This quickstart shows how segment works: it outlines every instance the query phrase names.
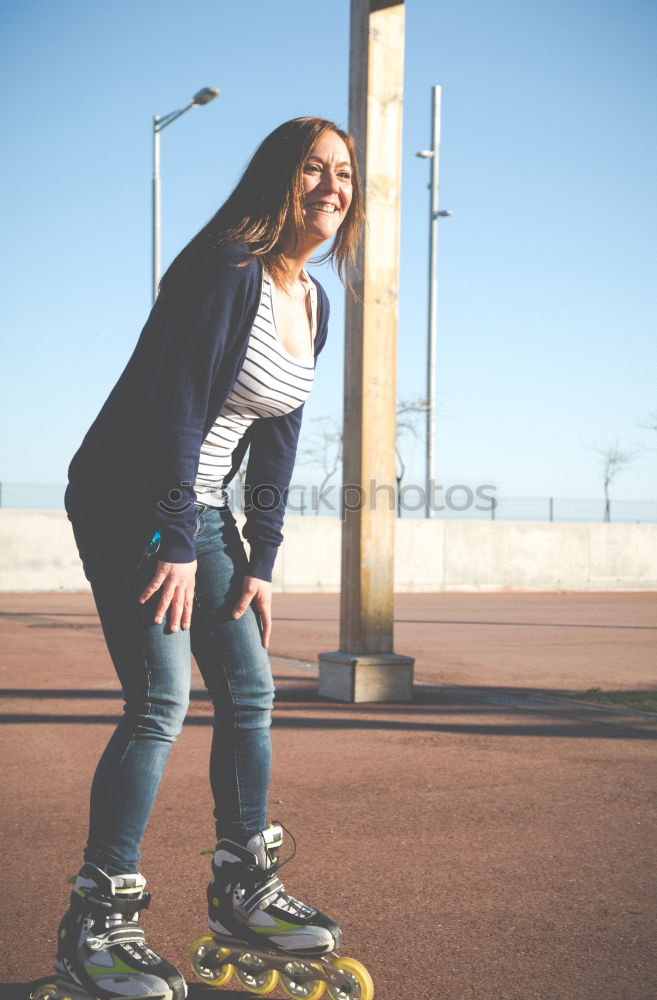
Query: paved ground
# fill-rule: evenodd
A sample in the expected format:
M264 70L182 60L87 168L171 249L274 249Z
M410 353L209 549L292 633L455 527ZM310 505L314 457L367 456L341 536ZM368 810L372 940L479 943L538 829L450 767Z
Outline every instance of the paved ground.
M312 668L317 653L338 647L337 597L329 595L278 595L272 651L279 694L274 726L275 766L270 811L298 836L298 855L285 872L287 887L339 918L345 932L345 952L370 967L380 1000L653 1000L657 998L656 783L657 718L636 713L600 710L562 699L559 694L599 687L657 689L657 594L405 594L397 602L396 649L417 658L414 704L345 706L318 699ZM0 845L5 860L0 986L2 1000L23 1000L31 980L48 975L54 949L54 932L67 898L66 878L80 865L90 777L121 703L89 595L30 595L0 596L3 785ZM186 945L204 930L204 894L208 862L198 852L213 845L206 768L210 731L209 708L197 677L188 724L172 755L144 846L144 870L155 899L144 923L153 944L190 974ZM245 997L236 987L213 992L198 984L190 988L191 1000Z

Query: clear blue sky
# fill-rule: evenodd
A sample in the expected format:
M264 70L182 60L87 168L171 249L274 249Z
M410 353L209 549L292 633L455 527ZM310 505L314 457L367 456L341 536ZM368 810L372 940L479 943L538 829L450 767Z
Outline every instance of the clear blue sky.
M616 440L639 453L613 490L618 498L657 497L657 434L637 426L657 409L656 155L657 7L641 0L516 0L512 2L407 0L401 261L399 396L409 398L424 393L428 220L428 164L414 155L430 142L430 89L437 82L443 86L441 205L455 214L441 223L440 248L438 478L442 483L494 484L504 496L597 497L601 491L600 457L594 451ZM189 113L162 135L163 259L165 265L225 198L258 141L283 119L317 113L347 126L349 0L250 2L147 0L25 0L3 4L1 16L3 256L0 308L3 342L0 390L4 432L0 457L1 482L64 483L68 462L132 350L149 308L151 117L181 107L206 84L221 88L221 98ZM341 415L343 296L336 278L325 268L315 271L332 298L332 324L306 420ZM422 476L418 443L414 469Z

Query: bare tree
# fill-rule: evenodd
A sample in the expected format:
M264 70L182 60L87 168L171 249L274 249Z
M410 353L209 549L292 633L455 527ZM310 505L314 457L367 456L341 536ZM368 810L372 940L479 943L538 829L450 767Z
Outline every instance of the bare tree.
M403 457L401 445L404 438L411 437L415 439L419 436L420 416L427 413L429 406L428 399L417 397L409 400L399 400L397 407L396 464L397 508L397 516L402 517L401 500L401 489L406 467Z
M638 425L641 429L645 429L657 431L657 410L653 410L648 416L645 421Z
M334 418L320 417L312 421L319 426L311 436L310 440L300 458L301 464L319 464L323 474L318 493L320 497L337 471L342 460L343 448L343 434L341 426ZM319 516L320 508L319 501L314 513Z
M333 418L321 417L312 421L318 426L305 445L299 459L301 464L320 466L323 476L319 488L320 496L340 467L343 455L343 431L340 423ZM417 438L420 432L421 416L427 412L428 401L419 397L408 400L401 400L397 405L396 469L397 497L397 515L401 517L400 493L406 466L403 456L402 445L404 438ZM315 512L319 515L319 504Z
M604 510L603 521L608 523L610 519L610 503L609 488L623 470L637 458L637 452L621 448L620 443L617 441L603 449L595 449L602 457L605 504Z
M653 410L642 422L637 425L640 429L645 430L657 431L657 410ZM657 449L644 444L639 445L642 451L655 452Z

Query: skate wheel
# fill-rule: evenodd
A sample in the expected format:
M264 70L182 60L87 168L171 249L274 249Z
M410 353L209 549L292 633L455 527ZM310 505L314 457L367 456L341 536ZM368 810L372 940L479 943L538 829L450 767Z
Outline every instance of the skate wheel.
M251 992L258 995L266 995L273 991L279 981L279 974L277 969L268 969L265 961L259 956L252 953L245 952L239 954L237 961L247 968L235 964L235 976L242 985Z
M57 993L57 986L53 983L46 984L43 984L37 988L34 992L30 994L30 1000L55 1000Z
M331 967L341 973L340 977L335 977L335 981L328 984L328 992L332 1000L372 1000L374 993L374 987L372 979L366 968L359 962L350 958L336 958L331 963Z
M318 970L322 972L321 966L297 961L287 962L285 967L286 971L280 973L280 986L287 996L293 998L303 998L303 1000L318 1000L324 994L326 987L326 980L314 978Z
M190 950L190 962L195 975L201 980L211 986L220 987L226 984L231 979L233 972L233 967L227 960L231 954L230 949L217 946L213 938L209 935L203 935L192 944Z

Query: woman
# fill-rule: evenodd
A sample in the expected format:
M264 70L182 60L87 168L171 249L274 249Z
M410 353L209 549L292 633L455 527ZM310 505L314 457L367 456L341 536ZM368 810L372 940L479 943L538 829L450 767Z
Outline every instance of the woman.
M150 901L138 868L140 845L169 750L181 728L188 702L191 650L212 698L215 712L210 768L218 840L208 892L210 928L226 943L245 940L291 955L323 956L339 946L341 931L330 918L287 894L275 874L283 830L268 824L266 805L271 752L269 727L274 693L267 651L271 627L271 582L304 404L313 383L315 361L325 343L329 308L323 288L306 274L305 263L326 240L334 240L323 259L332 258L344 282L363 226L362 202L352 139L328 120L301 117L284 124L263 141L228 200L171 265L131 359L70 464L66 506L109 649L124 691L125 712L100 761L92 784L89 837L69 909L61 924L56 966L62 991L81 990L99 998L158 996L178 1000L187 994L182 974L147 948L137 915ZM244 536L251 547L247 557L224 491L248 449ZM263 985L259 977L240 976L247 985Z

